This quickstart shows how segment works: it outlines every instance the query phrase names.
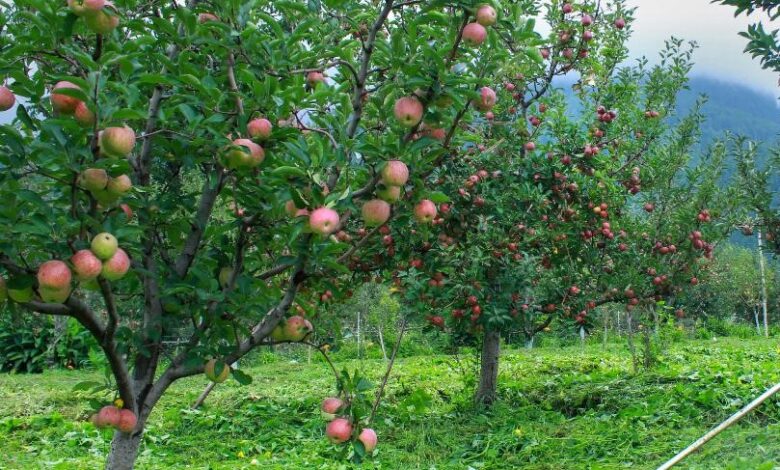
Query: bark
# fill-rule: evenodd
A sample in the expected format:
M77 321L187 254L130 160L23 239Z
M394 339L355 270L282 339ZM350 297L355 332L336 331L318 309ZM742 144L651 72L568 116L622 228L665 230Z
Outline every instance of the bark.
M140 445L142 435L142 431L138 431L131 434L116 431L112 440L110 452L106 462L105 470L133 470Z
M484 335L481 359L480 381L478 389L475 396L475 401L479 404L490 406L496 399L500 343L500 335L498 331L492 330L488 330Z

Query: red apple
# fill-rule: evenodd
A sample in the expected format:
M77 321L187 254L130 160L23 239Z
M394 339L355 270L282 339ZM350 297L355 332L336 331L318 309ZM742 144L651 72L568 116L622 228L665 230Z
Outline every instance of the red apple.
M309 223L311 230L322 235L328 235L334 232L338 227L340 223L340 219L338 213L332 209L323 207L313 211L309 217Z
M324 419L331 421L335 418L335 414L344 406L344 402L340 398L334 397L329 397L324 399L321 406L321 414Z
M14 94L8 88L4 86L0 86L0 111L6 111L10 109L14 106L16 100Z
M81 89L76 85L67 81L61 81L53 86L50 98L54 111L61 114L73 114L81 101L78 99L58 92L58 90L65 89Z
M479 7L476 12L476 21L481 25L486 27L495 24L497 20L497 14L495 10L492 6L486 4Z
M76 252L71 258L71 262L73 265L78 280L83 282L95 279L102 273L102 262L90 250L84 249Z
M365 203L362 208L362 215L364 222L367 226L379 226L384 224L389 219L391 210L390 204L380 199L374 199Z
M105 406L99 410L95 417L93 421L97 427L106 427L108 426L115 427L119 424L120 418L120 410L116 406L108 405L110 406Z
M415 206L414 211L414 216L417 221L421 223L430 223L435 219L437 214L437 210L435 204L431 201L426 199L421 201Z
M326 430L326 435L331 442L335 444L339 444L347 441L351 438L352 430L352 425L346 418L336 418L328 423Z
M129 155L135 147L136 139L135 132L130 128L126 126L122 127L109 127L103 130L99 135L99 145L102 152L106 155L112 157L125 157Z
M263 139L263 140L268 138L271 136L273 128L272 123L268 119L262 118L254 119L247 124L247 129L248 133L252 138Z
M114 281L118 280L124 277L129 270L130 266L130 260L125 251L120 248L117 248L116 253L103 263L102 274L107 280Z
M411 128L418 124L421 120L424 112L424 108L421 102L416 97L408 96L397 100L394 106L394 114L397 120L405 127Z
M46 289L59 290L69 287L72 279L71 271L64 262L57 260L52 260L44 263L40 266L37 275L39 286Z
M405 185L409 177L409 171L407 165L398 160L389 160L381 171L380 175L384 184L388 186L401 186Z
M465 26L462 33L462 37L465 42L469 45L473 46L477 46L483 43L487 36L487 31L484 26L480 24L475 22L476 23L470 23Z
M121 409L119 416L119 421L115 427L121 432L128 433L132 432L135 428L137 423L137 418L135 414L132 410L126 409Z
M371 454L376 447L378 440L376 433L373 429L369 428L364 428L359 435L358 439L363 445L367 453Z

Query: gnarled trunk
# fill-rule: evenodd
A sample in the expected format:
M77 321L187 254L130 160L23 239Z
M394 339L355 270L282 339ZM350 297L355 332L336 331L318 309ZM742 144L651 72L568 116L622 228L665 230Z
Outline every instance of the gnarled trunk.
M481 357L481 365L479 386L474 399L477 403L489 406L496 400L496 395L498 372L500 344L500 335L498 331L492 330L487 330L484 336Z
M114 435L111 443L111 447L109 455L107 459L105 469L108 470L132 470L136 461L143 431L136 431L132 433L124 433L117 431Z

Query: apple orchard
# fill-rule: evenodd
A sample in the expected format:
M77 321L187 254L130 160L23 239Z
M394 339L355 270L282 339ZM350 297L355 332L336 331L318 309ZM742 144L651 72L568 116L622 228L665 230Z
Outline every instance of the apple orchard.
M640 316L652 316L658 302L668 303L705 277L715 244L727 234L712 222L725 203L714 185L723 163L717 152L693 169L688 160L702 118L698 111L670 120L691 66L691 48L679 41L669 41L659 65L625 64L632 12L620 1L447 1L357 0L166 2L83 0L19 0L1 12L3 28L1 110L15 109L14 121L2 126L0 260L4 308L74 318L95 337L108 362L119 399L95 411L94 425L115 429L106 469L132 469L149 415L176 380L203 373L212 382L252 379L231 365L256 348L283 342L306 342L329 305L372 278L395 288L408 320L424 320L459 344L481 345L482 367L476 401L488 405L496 398L500 336L519 327L529 339L557 318L587 328L593 308L613 302ZM351 443L358 458L370 456L380 439L370 425L378 406L355 377L336 375L337 393L324 399L325 434L334 444ZM570 80L576 92L577 107L563 97L555 80ZM163 355L163 337L178 339L173 353Z

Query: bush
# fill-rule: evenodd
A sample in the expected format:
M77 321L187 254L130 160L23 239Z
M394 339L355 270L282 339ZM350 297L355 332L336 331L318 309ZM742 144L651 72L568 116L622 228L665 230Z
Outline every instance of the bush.
M82 368L92 363L89 358L91 348L97 348L97 344L90 334L76 322L69 319L60 319L60 324L55 328L55 318L34 315L18 318L7 316L0 317L0 372L39 373L48 368L55 367Z

